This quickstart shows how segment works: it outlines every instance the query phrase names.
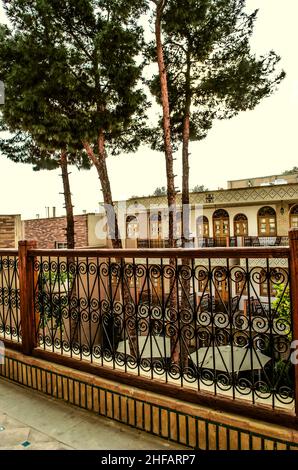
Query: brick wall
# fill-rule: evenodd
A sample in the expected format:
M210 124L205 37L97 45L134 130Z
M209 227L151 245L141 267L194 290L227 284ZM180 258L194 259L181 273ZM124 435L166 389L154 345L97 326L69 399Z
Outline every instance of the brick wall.
M21 232L20 227L21 221L20 216L16 215L0 215L0 248L16 248L19 240L21 236Z
M66 242L66 217L55 217L57 218L35 219L24 221L24 235L26 240L36 240L38 244L38 248L45 249L52 249L56 248L56 242ZM74 216L75 222L75 238L76 248L84 247L88 246L87 214Z

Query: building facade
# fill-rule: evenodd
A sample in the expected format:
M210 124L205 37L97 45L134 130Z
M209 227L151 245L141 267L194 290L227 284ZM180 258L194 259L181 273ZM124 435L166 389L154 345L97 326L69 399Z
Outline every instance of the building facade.
M228 182L229 189L191 193L189 211L190 229L188 246L196 247L288 245L288 229L298 227L298 174L289 176L289 182L280 185L281 178L275 179L278 183L268 185L265 180L272 177L259 178L259 186L248 186L249 179ZM132 198L127 201L120 201L115 204L123 247L130 248L167 247L168 212L166 196ZM41 218L22 221L19 215L0 216L0 246L4 248L15 248L20 239L36 240L39 248L52 249L66 247L66 217ZM75 226L76 248L112 246L107 233L107 226L103 209L99 214L84 214L75 216ZM181 239L183 210L181 206L181 195L177 194L177 205L176 236L178 247Z
M289 229L293 227L298 227L298 183L289 183L266 186L245 187L233 189L209 191L198 193L190 193L190 229L193 246L229 246L272 245L284 245L288 242L287 238ZM145 246L144 239L140 235L141 230L139 221L141 216L144 221L144 213L147 213L147 227L148 239L157 240L156 244L162 245L163 241L164 225L166 225L166 197L150 197L131 200L128 209L126 221L126 238L135 238L143 241L139 242L139 246ZM177 214L177 239L181 233L181 198L178 194ZM137 208L133 217L132 212L134 207Z

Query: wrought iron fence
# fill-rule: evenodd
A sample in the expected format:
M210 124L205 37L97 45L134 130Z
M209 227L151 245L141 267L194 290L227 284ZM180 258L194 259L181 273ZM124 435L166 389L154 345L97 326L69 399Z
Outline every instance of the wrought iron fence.
M245 236L243 240L243 246L288 246L289 244L289 238L286 236L275 236L271 237L253 236Z
M244 399L250 403L291 410L294 406L294 367L290 360L293 334L292 313L289 291L289 249L239 249L225 249L183 250L51 251L31 250L29 254L34 271L34 319L36 335L36 346L57 355L91 363L98 368L114 370L119 373L128 373L199 393L206 392L234 399Z
M0 339L4 339L16 342L21 342L20 302L19 276L18 269L18 251L6 250L0 253Z

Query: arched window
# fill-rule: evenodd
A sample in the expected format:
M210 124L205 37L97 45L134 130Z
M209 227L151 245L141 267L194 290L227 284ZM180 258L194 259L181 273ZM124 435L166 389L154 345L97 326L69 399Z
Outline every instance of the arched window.
M137 239L139 236L139 223L137 217L133 216L128 216L126 220L126 235L128 239Z
M277 235L276 220L276 214L275 210L271 207L269 206L265 206L260 209L258 213L258 235L261 237L268 237L275 236Z
M298 205L296 205L292 207L290 213L290 228L298 228Z
M229 236L230 231L229 224L229 216L228 212L223 209L219 209L214 212L213 217L213 232L214 238L218 238L225 237Z
M245 214L239 213L234 218L234 236L247 236L248 234L248 220L246 215Z
M207 217L205 216L200 216L197 218L196 225L196 234L198 238L208 238L209 236L209 221Z

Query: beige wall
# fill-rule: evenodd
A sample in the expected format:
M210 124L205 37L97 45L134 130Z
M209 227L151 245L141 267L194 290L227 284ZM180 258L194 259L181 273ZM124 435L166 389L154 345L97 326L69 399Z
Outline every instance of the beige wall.
M194 237L196 237L196 220L198 216L203 215L207 217L209 222L209 236L213 238L213 215L216 210L220 209L224 209L228 212L230 219L230 236L234 236L234 218L237 214L242 213L246 215L248 219L248 232L249 236L258 236L258 213L261 208L265 206L270 206L276 211L277 229L277 235L282 236L287 236L290 227L289 218L290 205L284 202L269 204L265 202L265 203L253 205L231 206L225 205L213 207L204 207L203 212L195 210L192 206L190 218L190 229ZM140 223L147 224L146 218L148 214L144 214L137 216ZM135 243L130 243L128 247L133 247ZM281 213L281 208L285 209L282 215ZM149 232L148 230L148 238L150 238ZM147 238L142 236L141 236L138 238Z
M204 208L203 215L207 217L209 221L209 236L213 238L213 216L214 212L218 209L224 209L228 212L230 219L230 236L234 236L234 218L237 214L242 213L246 215L248 219L248 230L249 236L258 236L258 217L257 219L258 212L264 205L268 205L276 210L277 216L277 225L278 235L284 236L288 234L289 226L289 216L286 210L283 216L280 215L281 204L257 204L259 205L251 206L229 207L225 205L211 208ZM192 232L196 235L196 224L195 220L196 216L195 212L193 210L191 220L191 224Z
M103 222L104 218L103 215L99 214L88 214L87 219L87 224L88 242L88 246L95 247L105 247L107 242L106 237L102 238L101 239L98 235L101 230L100 229L101 226L104 226Z
M209 236L213 238L213 214L218 209L224 209L228 212L230 219L230 236L234 236L234 218L237 214L242 213L246 215L248 219L248 232L249 236L258 236L258 213L261 208L268 205L268 206L273 208L276 212L277 228L277 235L282 236L287 236L290 228L290 205L283 202L276 204L259 204L252 206L251 205L236 207L229 207L225 205L220 207L204 208L203 215L207 217L209 221ZM196 218L197 214L193 210L191 216L191 230L196 237ZM280 210L283 209L284 213L282 215Z

